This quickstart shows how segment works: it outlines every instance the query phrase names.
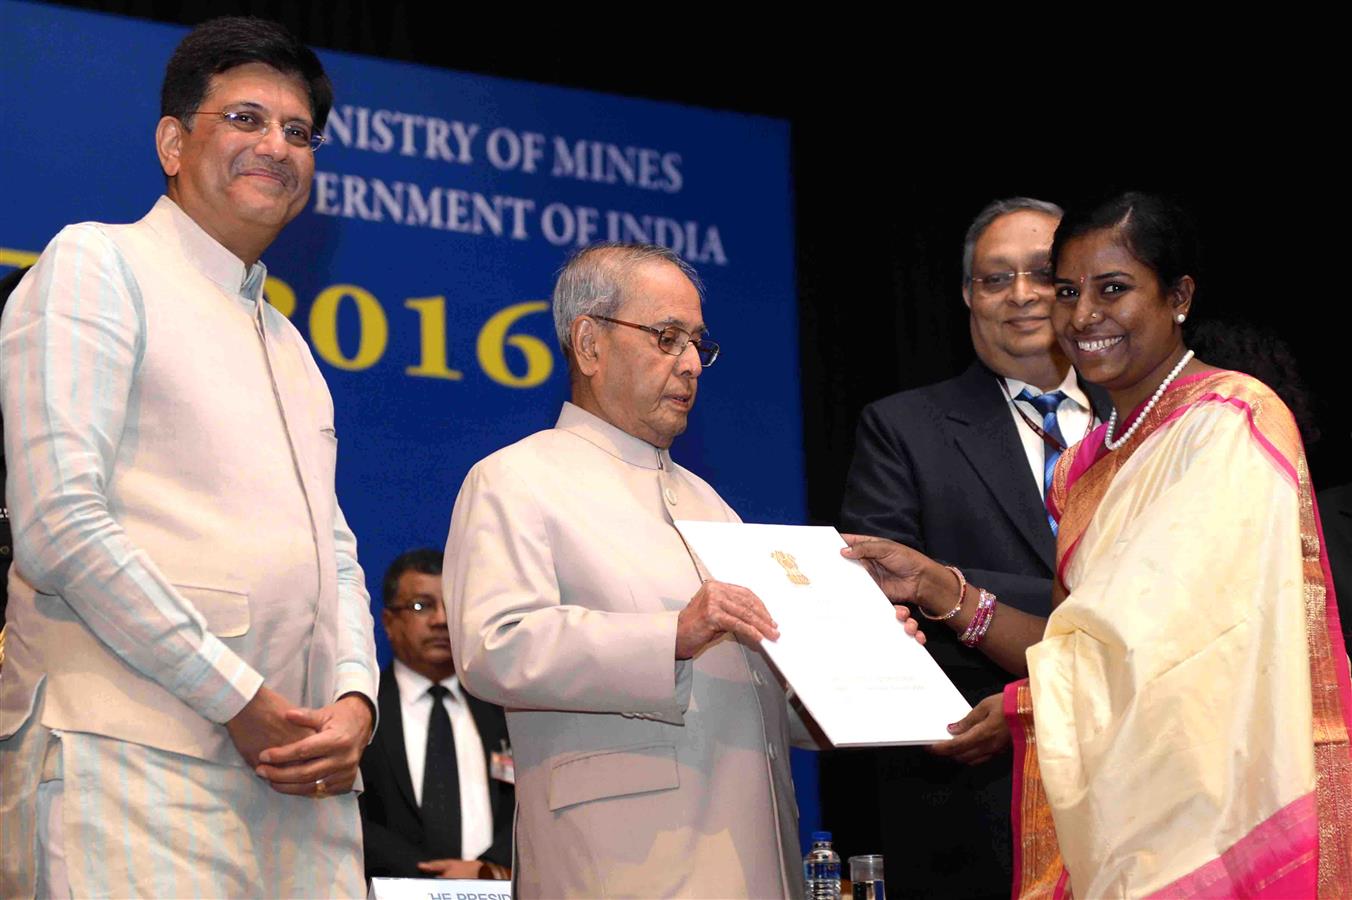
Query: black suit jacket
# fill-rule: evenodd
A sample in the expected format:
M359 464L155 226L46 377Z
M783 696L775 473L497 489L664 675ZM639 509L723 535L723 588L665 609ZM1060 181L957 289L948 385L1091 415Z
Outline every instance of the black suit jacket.
M962 570L971 583L995 592L1002 604L1043 616L1049 615L1055 548L1045 508L1004 393L994 373L978 362L954 379L888 397L869 405L862 414L841 513L842 530L891 538ZM1011 757L1007 754L973 768L936 757L916 747L878 752L873 758L881 818L879 841L885 857L889 895L958 897L1009 896L1011 870L1009 817ZM929 650L971 704L1001 691L1014 678L975 649L965 648L947 624L921 620ZM1080 382L1101 419L1110 408L1102 391Z
M379 726L360 763L364 789L359 798L363 830L366 877L425 877L416 864L432 857L423 848L423 827L408 768L398 686L391 666L382 670L378 695ZM490 767L489 790L493 822L493 844L481 858L506 866L511 866L513 820L515 805L514 788L491 777ZM462 692L466 697L483 745L486 761L489 754L499 750L508 736L503 709ZM455 759L444 762L454 770Z

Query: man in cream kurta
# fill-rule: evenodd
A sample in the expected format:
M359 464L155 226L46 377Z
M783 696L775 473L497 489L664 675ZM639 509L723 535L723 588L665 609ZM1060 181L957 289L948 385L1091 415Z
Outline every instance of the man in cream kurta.
M565 404L557 425L487 457L471 470L456 502L446 554L445 592L455 660L467 690L508 708L518 803L515 876L520 897L763 897L800 895L795 803L788 762L790 715L783 690L753 644L779 635L760 601L747 590L706 580L672 524L673 517L737 522L737 516L705 482L673 462L667 448L684 427L700 374L718 349L705 339L698 289L687 265L660 247L600 244L577 255L561 274L555 292L555 318L572 374L573 403Z
M129 225L80 224L61 231L16 291L0 326L10 501L15 533L7 658L0 686L0 807L4 896L359 896L364 894L354 784L357 759L371 731L376 679L369 603L354 543L334 496L335 439L331 398L305 343L288 321L264 301L262 251L305 203L314 166L307 132L322 123L332 96L315 56L272 22L217 19L188 35L170 64L157 142L169 189L143 220ZM242 47L268 58L215 72L215 62ZM198 107L270 120L262 133L248 117L237 123ZM187 71L205 91L183 91Z

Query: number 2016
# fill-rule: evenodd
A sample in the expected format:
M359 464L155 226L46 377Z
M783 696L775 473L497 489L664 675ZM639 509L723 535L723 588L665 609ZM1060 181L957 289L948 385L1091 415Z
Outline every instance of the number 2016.
M388 341L388 322L384 309L374 295L358 285L336 284L323 289L315 298L309 313L309 337L317 355L332 366L349 371L361 371L374 365L383 357ZM510 334L510 329L525 316L550 310L548 301L526 301L507 306L491 316L480 329L476 342L476 355L483 372L495 382L511 388L532 388L545 382L553 371L554 357L547 343L530 334ZM450 367L447 355L447 327L444 295L405 299L403 306L418 314L420 337L419 362L405 368L406 375L455 381L463 379L463 372ZM359 340L355 353L347 355L338 341L337 322L339 309L345 300L352 300L359 318ZM291 318L297 306L294 290L280 278L268 277L264 295L278 311ZM508 364L506 354L508 346L517 349L525 360L525 371L518 375Z

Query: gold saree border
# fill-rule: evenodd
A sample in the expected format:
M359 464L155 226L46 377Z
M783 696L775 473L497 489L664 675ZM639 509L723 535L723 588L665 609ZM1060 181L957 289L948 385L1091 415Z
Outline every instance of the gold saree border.
M1313 491L1304 454L1296 456L1299 488L1305 607L1310 659L1319 847L1318 890L1319 898L1346 898L1352 890L1352 749L1349 745L1348 712L1343 706L1335 665L1348 666L1346 655L1336 655L1327 617L1328 590L1324 577L1323 547L1313 502ZM1285 452L1282 444L1272 440L1279 452Z
M1020 830L1016 837L1020 844L1019 882L1015 891L1017 898L1055 898L1056 889L1063 877L1064 870L1051 809L1046 797L1038 761L1031 689L1026 680L1018 685L1016 697L1016 716L1024 741L1022 766L1020 771L1021 795L1019 799Z

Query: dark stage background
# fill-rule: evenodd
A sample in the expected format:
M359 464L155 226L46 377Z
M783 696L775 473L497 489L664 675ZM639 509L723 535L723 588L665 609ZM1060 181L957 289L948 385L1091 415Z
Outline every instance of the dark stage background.
M1065 44L1047 35L1043 47L1017 35L981 36L972 20L950 41L925 28L841 20L803 24L795 38L764 25L736 34L715 17L673 8L641 14L577 7L579 19L540 20L515 5L498 13L436 3L122 0L68 5L189 25L218 14L249 13L281 20L312 45L479 73L780 117L792 123L801 346L781 349L800 358L809 515L814 522L834 521L852 448L854 425L862 405L889 393L949 377L966 366L972 355L959 291L961 239L968 221L990 198L1026 194L1066 204L1127 188L1166 192L1186 203L1198 221L1206 250L1195 315L1241 319L1273 331L1290 345L1310 394L1321 439L1307 447L1317 488L1352 481L1352 405L1345 400L1347 270L1342 205L1346 192L1334 131L1333 62L1312 46L1300 57L1285 52L1279 32L1202 51L1155 36ZM869 794L857 777L863 760L844 752L823 758L824 825L836 831L841 855L874 851Z

